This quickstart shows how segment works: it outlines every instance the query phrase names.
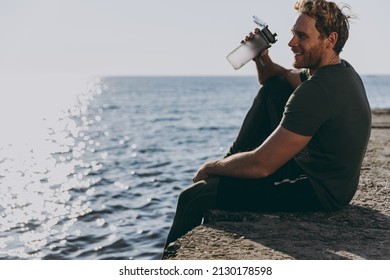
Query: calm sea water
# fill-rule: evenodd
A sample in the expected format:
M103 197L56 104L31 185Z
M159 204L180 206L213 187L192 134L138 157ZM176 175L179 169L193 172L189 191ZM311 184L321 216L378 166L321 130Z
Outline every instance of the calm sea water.
M94 80L84 91L75 94L57 93L64 89L59 83L42 100L31 95L32 88L25 89L26 96L30 96L29 102L17 98L10 104L20 109L9 108L1 123L3 137L0 148L0 259L158 259L174 215L176 199L181 190L188 186L195 171L206 160L221 157L225 154L238 131L240 125L258 89L255 77L111 77ZM366 87L372 108L390 108L390 76L364 76Z

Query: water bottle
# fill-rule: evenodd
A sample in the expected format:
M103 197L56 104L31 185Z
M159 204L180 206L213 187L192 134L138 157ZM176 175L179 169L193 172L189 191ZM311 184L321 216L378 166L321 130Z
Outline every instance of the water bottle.
M277 34L276 33L272 34L270 30L268 29L268 25L264 22L254 15L253 18L254 22L261 27L260 32L256 34L252 39L246 42L242 42L239 46L230 53L229 53L226 58L236 71L239 69L257 56L263 51L271 46L271 44L275 43ZM263 62L260 60L261 66Z

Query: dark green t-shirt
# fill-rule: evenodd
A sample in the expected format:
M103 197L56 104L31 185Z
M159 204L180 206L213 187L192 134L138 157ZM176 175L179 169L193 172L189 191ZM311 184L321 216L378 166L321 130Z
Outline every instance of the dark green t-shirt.
M331 210L339 209L350 202L357 189L361 166L370 135L371 121L371 112L362 80L350 64L343 60L341 64L325 66L321 68L309 79L305 81L296 89L287 102L281 124L286 129L301 135L313 137L307 146L294 157L296 161L309 177L316 193L326 209Z

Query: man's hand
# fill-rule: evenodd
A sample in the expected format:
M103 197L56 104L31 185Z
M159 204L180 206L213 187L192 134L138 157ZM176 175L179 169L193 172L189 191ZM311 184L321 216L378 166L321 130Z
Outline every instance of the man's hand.
M193 182L195 183L200 181L205 180L209 178L211 174L210 175L210 170L213 165L215 165L216 160L211 162L207 162L201 166L194 176L193 178Z
M274 63L269 56L268 51L268 49L265 49L265 50L253 59L253 60L256 64L256 68L258 75L258 79L260 83L260 84L264 84L264 82L268 79L273 76L280 75L280 69L281 71L280 66ZM261 32L259 28L255 28L254 32L249 33L242 42L242 43L250 41L255 37L255 35Z

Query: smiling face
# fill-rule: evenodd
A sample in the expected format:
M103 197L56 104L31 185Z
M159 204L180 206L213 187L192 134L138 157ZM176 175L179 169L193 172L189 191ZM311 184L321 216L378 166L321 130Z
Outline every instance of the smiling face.
M327 38L321 38L320 34L316 28L314 19L304 14L300 14L297 18L292 30L293 36L291 40L288 45L289 45L294 54L294 58L295 60L293 64L294 68L308 68L312 74L320 67L324 64L325 59L326 55L329 50L327 47Z

